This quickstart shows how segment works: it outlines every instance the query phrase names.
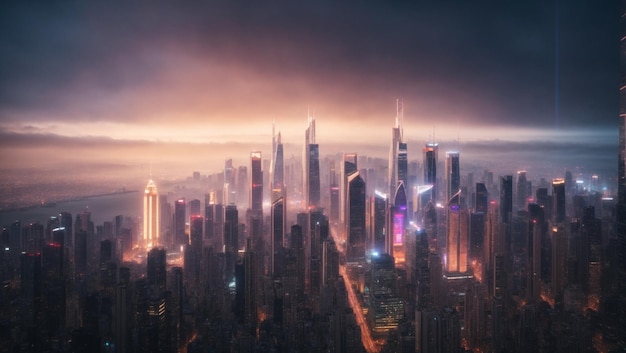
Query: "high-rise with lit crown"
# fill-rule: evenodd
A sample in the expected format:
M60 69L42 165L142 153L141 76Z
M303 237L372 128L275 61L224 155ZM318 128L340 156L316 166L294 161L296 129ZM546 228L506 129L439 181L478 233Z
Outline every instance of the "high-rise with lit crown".
M566 202L565 183L564 179L559 178L553 179L552 183L553 191L552 189L553 203L552 201L553 210L552 214L554 223L561 223L565 222L566 210Z
M463 273L467 272L468 262L469 225L469 214L465 206L460 203L461 194L460 190L449 199L447 206L447 223L446 256L446 271L449 273Z
M143 217L143 240L146 247L150 248L159 244L159 199L156 185L153 180L149 180L144 193L144 201L143 206L144 210Z

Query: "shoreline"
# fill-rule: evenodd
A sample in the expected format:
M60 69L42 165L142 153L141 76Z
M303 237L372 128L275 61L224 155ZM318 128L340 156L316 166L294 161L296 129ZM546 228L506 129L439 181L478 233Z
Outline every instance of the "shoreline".
M43 204L37 204L26 206L14 208L0 209L0 214L4 213L15 212L19 212L26 211L39 208L50 208L55 207L60 204L85 200L96 198L109 196L120 195L139 192L139 190L123 190L112 192L80 196L51 202L47 202Z

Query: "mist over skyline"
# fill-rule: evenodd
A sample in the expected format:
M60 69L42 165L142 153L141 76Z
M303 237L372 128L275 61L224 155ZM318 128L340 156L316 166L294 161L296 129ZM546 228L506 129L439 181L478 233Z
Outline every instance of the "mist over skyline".
M434 137L444 149L460 149L462 164L507 161L512 169L531 168L533 160L539 162L538 169L582 166L586 170L614 175L617 138L619 16L616 3L587 1L563 4L537 1L505 4L487 1L470 3L432 4L426 2L341 4L326 2L299 2L262 4L239 2L176 5L164 3L122 3L4 4L0 17L0 137L1 156L7 168L37 168L55 170L138 170L138 174L154 173L188 175L191 169L213 174L223 168L224 158L246 166L250 150L260 150L269 159L271 125L274 120L286 143L285 154L300 157L307 114L317 117L318 139L322 156L348 151L386 159L397 97L404 99L404 134L409 144L409 160L421 161L421 146Z
M326 352L349 353L423 352L626 352L626 5L626 1L364 1L358 2L308 1L102 2L71 0L62 2L7 2L0 4L0 163L0 351L65 352Z

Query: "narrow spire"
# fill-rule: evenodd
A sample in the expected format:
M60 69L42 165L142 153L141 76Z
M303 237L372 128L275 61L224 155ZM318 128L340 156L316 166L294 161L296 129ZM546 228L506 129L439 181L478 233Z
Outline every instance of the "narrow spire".
M310 109L309 107L307 130L306 130L308 141L308 143L313 144L315 144L315 121L314 112L313 110L313 115L310 114Z
M401 99L397 99L396 101L397 107L396 122L396 126L399 130L400 137L400 141L403 141L403 100Z

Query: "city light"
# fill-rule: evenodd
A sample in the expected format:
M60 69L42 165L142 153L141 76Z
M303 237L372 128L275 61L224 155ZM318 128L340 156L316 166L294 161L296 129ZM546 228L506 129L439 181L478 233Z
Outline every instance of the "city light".
M477 5L473 2L329 3L120 3L64 2L46 6L24 2L6 3L0 12L3 44L0 87L0 248L0 317L7 332L0 339L6 351L205 352L509 352L622 351L626 345L626 103L626 86L616 87L626 76L626 2L550 2L531 0Z

